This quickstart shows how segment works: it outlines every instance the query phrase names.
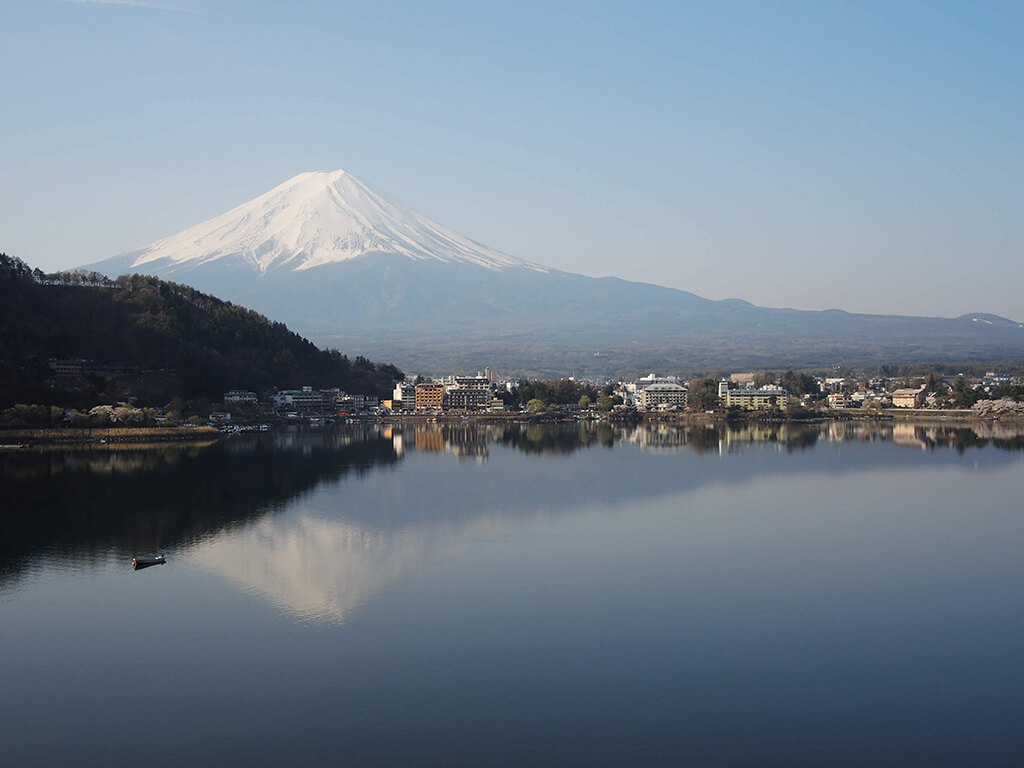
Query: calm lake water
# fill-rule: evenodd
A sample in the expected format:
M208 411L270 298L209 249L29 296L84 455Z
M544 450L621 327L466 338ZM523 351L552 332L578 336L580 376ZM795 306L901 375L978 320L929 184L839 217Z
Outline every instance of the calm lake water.
M807 428L697 429L353 427L233 438L201 447L0 453L0 765L311 765L388 766L742 766L1024 766L1024 436L1013 428L839 424ZM156 550L168 564L133 572L132 556Z

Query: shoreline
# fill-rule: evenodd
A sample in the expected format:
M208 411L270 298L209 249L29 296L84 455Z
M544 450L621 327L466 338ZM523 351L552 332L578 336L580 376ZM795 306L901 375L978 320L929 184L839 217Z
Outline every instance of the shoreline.
M720 413L688 413L642 414L642 422L663 424L691 424L804 423L809 424L826 422L859 421L887 422L902 421L942 422L966 424L1000 422L1024 424L1024 413L982 414L966 410L888 409L883 411L860 413L853 410L810 411L793 414L752 411L732 414Z
M579 416L574 414L472 413L408 414L369 419L366 423L397 424L556 424L561 423L650 424L676 426L701 425L788 424L811 424L848 421L871 422L937 422L959 424L1003 423L1024 425L1024 414L981 414L966 410L948 411L924 409L902 409L868 413L845 411L820 411L792 414L758 411L735 413L649 413L607 414L600 416ZM81 446L98 448L211 443L226 436L220 429L211 426L133 427L76 427L0 428L0 450L23 450L52 446Z
M86 428L48 427L0 429L0 450L24 450L52 446L84 446L101 448L145 445L149 447L171 444L189 444L214 441L220 437L220 433L216 428L207 426L195 427L96 427Z

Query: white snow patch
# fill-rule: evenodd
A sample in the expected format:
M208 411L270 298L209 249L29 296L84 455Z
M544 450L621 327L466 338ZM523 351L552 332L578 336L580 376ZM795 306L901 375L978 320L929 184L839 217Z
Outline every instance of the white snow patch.
M275 266L297 271L352 259L371 253L394 253L413 259L475 264L488 269L526 268L547 272L546 268L521 260L475 242L409 209L390 203L351 174L342 171L302 173L266 193L226 213L143 248L132 264L132 268L163 259L175 265L201 264L227 257L241 257L257 271L264 272Z

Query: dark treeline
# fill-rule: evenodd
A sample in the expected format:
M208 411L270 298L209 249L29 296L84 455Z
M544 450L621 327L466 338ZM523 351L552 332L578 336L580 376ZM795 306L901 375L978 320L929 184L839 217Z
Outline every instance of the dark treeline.
M503 399L508 407L517 408L524 406L536 410L553 406L578 405L585 407L595 406L605 410L610 409L614 404L621 403L621 398L612 397L613 386L609 384L602 388L570 379L535 380L521 379L511 393L497 393Z
M1008 372L1014 375L1024 375L1024 367L1019 359L1006 359L1004 360L970 361L908 364L887 364L878 366L876 375L889 379L896 379L926 376L935 373L947 376L953 376L962 375L970 377L980 377L989 371L997 371Z
M105 396L121 399L130 394L146 405L163 405L173 397L219 400L226 390L242 388L259 392L308 385L319 388L338 387L352 393L386 396L402 373L392 365L375 363L361 356L351 359L336 350L322 350L278 322L185 286L147 276L129 275L110 280L97 273L59 273L48 276L5 254L0 254L0 408L17 402L70 405ZM46 384L53 379L48 359L79 359L130 366L133 371L163 371L162 375L139 376L113 393L109 383L87 374L66 392Z
M523 405L536 398L548 405L555 404L577 404L584 395L589 398L591 402L596 402L598 391L594 386L565 378L540 381L520 380L516 389L517 402Z

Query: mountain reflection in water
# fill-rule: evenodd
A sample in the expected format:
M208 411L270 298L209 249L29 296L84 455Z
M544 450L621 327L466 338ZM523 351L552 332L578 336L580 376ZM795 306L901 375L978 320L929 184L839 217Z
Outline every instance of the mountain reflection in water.
M0 752L6 765L116 764L126 754L142 755L151 766L320 763L451 766L504 765L807 765L1020 765L1024 630L1017 609L1023 600L1024 440L1014 426L850 422L690 426L403 424L291 430L227 438L207 446L0 453L0 681ZM168 564L136 572L129 567L133 554L166 554Z
M374 465L398 461L391 442L370 431L301 433L281 432L246 440L225 440L204 447L177 446L141 451L114 445L96 449L0 453L0 472L6 500L0 512L0 580L20 572L36 553L50 558L92 560L131 556L138 552L167 551L259 517L326 482L336 482L350 473L361 474Z
M494 522L487 518L459 523L448 522L397 529L366 528L357 524L305 517L294 519L266 516L236 532L202 541L188 551L187 558L190 563L218 574L248 591L262 596L301 620L343 623L351 612L363 605L375 594L418 566L440 559L456 550L462 541L489 534Z
M759 463L681 464L678 474L646 474L643 462L624 473L599 473L578 484L548 481L562 471L558 458L585 450L671 454L681 452L725 458L751 450L810 451L822 445L885 443L931 453L928 462L986 448L986 463L998 465L1000 456L1024 450L1024 429L1001 423L962 425L850 421L809 425L781 424L616 427L605 424L543 425L375 425L240 436L209 445L139 450L109 445L106 449L0 453L5 502L0 513L0 584L17 578L37 555L60 558L85 569L115 557L128 561L136 552L176 551L304 618L341 621L356 607L416 564L441 558L465 541L501 527L502 516L543 513L691 490L710 482L736 482L760 473L782 471ZM301 500L318 497L318 489L368 475L412 456L465 459L486 463L494 447L546 461L519 462L482 474L483 482L453 485L450 477L427 470L403 483L377 483L373 495L306 514ZM855 465L915 465L914 452L860 454L813 464L818 471L841 472Z

